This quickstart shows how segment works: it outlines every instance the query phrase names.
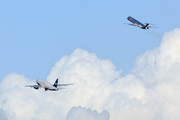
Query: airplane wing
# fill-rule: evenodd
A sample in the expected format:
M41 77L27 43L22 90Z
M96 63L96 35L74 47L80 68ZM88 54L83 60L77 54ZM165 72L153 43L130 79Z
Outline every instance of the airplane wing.
M38 88L42 87L39 85L27 85L24 87L29 87Z
M134 26L138 26L135 24L124 23L125 24Z
M63 86L73 85L75 84L59 84L57 85L58 87Z
M159 27L148 26L150 28L157 28Z

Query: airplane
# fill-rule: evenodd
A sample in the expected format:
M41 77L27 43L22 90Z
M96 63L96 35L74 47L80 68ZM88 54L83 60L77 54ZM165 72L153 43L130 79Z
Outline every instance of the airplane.
M41 79L37 79L36 81L37 85L27 85L24 87L29 87L33 88L37 90L40 88L44 88L46 92L48 90L52 91L56 91L60 89L65 89L63 88L57 88L62 86L75 85L73 84L58 84L58 77L53 85Z
M150 23L147 23L143 24L130 16L127 18L130 22L134 23L132 24L128 24L127 22L128 25L136 26L141 28L142 29L156 28L158 27L154 27L150 26L149 27ZM125 23L125 24L126 24L126 23Z

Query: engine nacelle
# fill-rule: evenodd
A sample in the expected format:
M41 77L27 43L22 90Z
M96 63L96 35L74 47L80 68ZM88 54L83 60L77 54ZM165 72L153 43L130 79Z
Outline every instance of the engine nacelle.
M38 87L34 87L34 89L38 90L39 88Z

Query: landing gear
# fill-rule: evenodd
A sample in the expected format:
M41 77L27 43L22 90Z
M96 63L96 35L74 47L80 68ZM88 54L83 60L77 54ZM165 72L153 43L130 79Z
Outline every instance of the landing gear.
M45 88L45 91L49 90L47 89L49 88Z

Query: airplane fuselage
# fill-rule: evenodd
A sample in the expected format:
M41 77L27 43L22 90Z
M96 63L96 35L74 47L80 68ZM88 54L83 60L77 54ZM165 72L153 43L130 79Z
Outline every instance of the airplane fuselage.
M145 25L133 18L129 16L127 19L133 23L135 24L133 25L140 27L142 29L149 29L148 25L150 24L148 23Z
M41 79L37 79L36 82L36 83L42 87L46 90L55 91L59 90L59 89L55 87L51 84Z

